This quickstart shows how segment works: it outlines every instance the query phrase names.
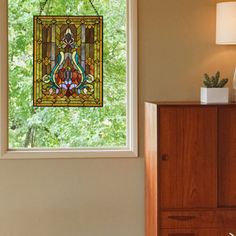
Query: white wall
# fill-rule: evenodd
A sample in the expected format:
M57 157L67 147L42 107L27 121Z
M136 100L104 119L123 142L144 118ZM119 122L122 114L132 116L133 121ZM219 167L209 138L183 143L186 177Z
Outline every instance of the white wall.
M82 159L74 160L0 160L0 236L144 236L144 158L137 159L94 159L86 160ZM236 64L236 47L230 46L218 46L214 44L215 38L215 0L139 0L139 72L140 144L140 156L143 157L143 120L144 116L143 103L147 100L198 100L202 74L206 72L212 73L220 70L226 76L231 78Z

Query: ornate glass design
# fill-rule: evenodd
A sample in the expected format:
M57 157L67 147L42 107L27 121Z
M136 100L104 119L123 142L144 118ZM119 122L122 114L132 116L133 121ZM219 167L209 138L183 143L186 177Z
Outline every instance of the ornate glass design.
M103 75L102 66L103 28L102 16L35 16L34 19L34 106L44 107L47 106L63 106L67 107L84 106L90 106L99 107L103 105Z

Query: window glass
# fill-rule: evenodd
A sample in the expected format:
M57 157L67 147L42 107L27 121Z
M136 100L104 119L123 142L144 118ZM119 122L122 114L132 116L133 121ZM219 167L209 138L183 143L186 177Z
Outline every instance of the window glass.
M8 0L9 28L9 138L9 149L32 148L54 148L107 147L111 148L120 147L125 147L127 143L127 114L126 110L127 98L127 75L126 66L127 62L126 17L126 0L94 0L93 2L104 21L103 52L103 76L104 106L95 108L70 107L68 108L54 107L44 108L33 107L33 16L39 14L39 0ZM69 0L65 1L59 0L49 0L46 5L44 14L51 15L94 15L96 14L88 1Z

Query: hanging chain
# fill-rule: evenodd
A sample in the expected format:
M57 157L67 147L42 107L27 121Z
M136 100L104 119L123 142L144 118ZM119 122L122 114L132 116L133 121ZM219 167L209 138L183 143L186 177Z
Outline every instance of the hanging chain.
M89 0L90 3L92 7L98 16L99 16L99 14L92 1L93 0Z
M48 1L48 0L43 1L45 2L40 2L40 8L39 15L42 15L42 11L43 12L46 5Z
M51 13L52 7L52 0L50 0L48 3L47 12L46 10L47 13L45 14L49 14L50 11Z
M46 5L49 0L45 0L44 2L40 2L40 8L39 15L42 15L42 11L43 12ZM99 17L99 14L95 6L92 1L93 0L89 0L89 2L91 5L93 9L96 13Z

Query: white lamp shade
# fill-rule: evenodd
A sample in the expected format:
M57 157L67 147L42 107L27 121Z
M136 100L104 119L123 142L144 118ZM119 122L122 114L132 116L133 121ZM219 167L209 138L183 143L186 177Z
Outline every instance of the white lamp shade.
M234 2L225 2L217 3L216 23L216 44L236 44L236 1Z

